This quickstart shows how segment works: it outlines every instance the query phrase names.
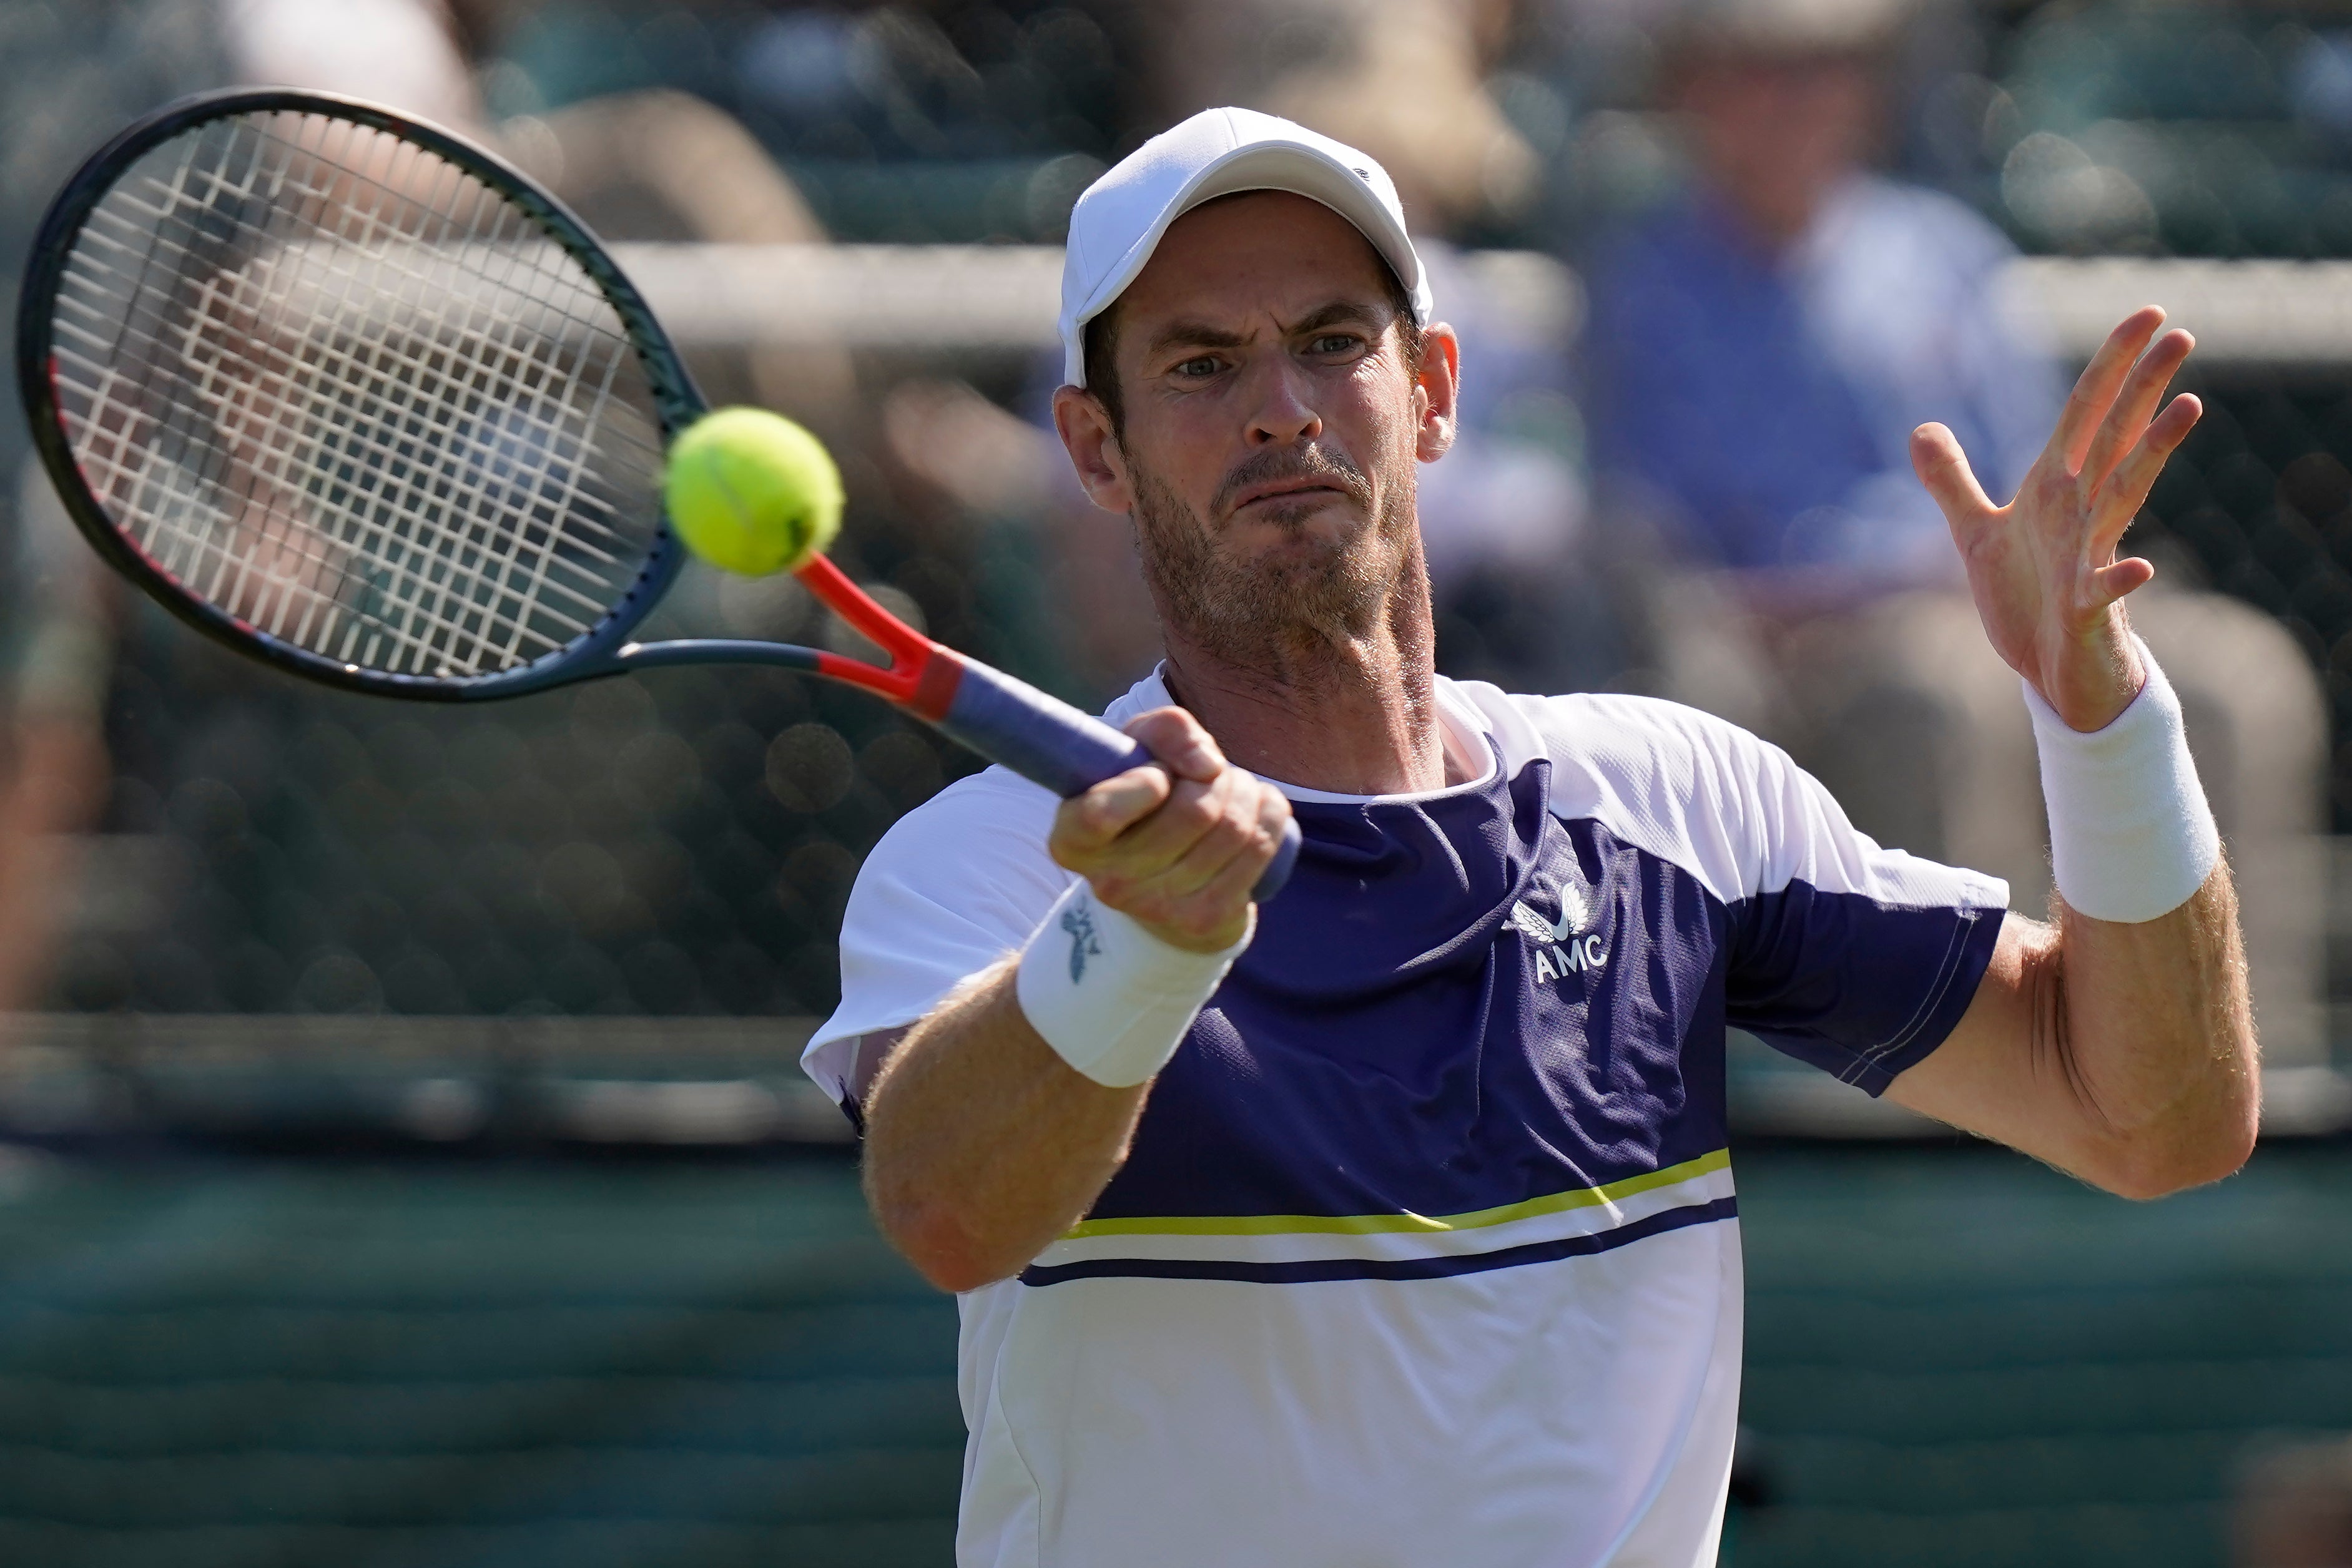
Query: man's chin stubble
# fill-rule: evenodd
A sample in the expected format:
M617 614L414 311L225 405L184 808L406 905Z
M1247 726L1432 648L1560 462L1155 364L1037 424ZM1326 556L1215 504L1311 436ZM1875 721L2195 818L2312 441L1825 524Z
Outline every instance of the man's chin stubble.
M1283 667L1319 648L1362 638L1382 622L1396 571L1381 570L1368 559L1393 529L1357 528L1349 539L1330 539L1307 551L1285 550L1276 559L1237 562L1218 549L1217 538L1181 499L1150 476L1137 474L1134 523L1145 579L1170 632L1227 662L1269 669ZM1258 507L1256 521L1299 532L1328 502L1319 501L1286 507Z

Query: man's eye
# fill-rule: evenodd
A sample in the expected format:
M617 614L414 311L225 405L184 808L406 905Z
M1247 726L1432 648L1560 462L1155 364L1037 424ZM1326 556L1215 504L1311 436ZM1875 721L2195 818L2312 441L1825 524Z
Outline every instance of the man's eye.
M1328 333L1318 335L1309 342L1309 351L1318 354L1338 354L1350 351L1359 346L1360 339L1351 333Z
M1175 369L1178 376L1194 379L1205 377L1215 373L1218 368L1218 362L1213 356L1201 356L1181 362Z

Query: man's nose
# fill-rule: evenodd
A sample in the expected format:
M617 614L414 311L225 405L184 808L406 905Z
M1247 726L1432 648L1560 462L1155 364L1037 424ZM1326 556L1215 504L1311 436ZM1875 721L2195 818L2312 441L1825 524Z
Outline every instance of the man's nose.
M1313 402L1307 377L1285 356L1256 378L1260 383L1247 434L1248 444L1253 446L1282 446L1314 441L1321 433L1322 420Z

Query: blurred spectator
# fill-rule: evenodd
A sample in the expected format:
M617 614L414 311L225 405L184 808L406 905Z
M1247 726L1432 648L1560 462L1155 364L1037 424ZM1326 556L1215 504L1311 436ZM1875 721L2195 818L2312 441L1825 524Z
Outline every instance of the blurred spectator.
M851 864L897 802L938 787L937 756L870 704L844 716L784 676L673 677L649 690L621 686L461 716L328 696L203 648L149 605L131 601L118 661L104 574L66 525L17 436L8 463L12 565L0 613L0 1009L57 1001L77 1009L758 1011L828 1003L833 984L829 892L835 862ZM1 21L19 52L0 78L0 111L14 136L5 223L19 257L43 205L77 161L131 118L176 95L238 81L284 82L390 102L504 149L616 239L775 244L783 291L793 248L826 241L808 205L759 143L724 110L682 93L638 89L496 120L473 68L523 16L566 8L560 0L360 0L334 7L284 0L125 0ZM856 483L865 413L845 351L831 346L752 347L695 353L696 373L714 398L775 403L824 429ZM676 630L826 637L804 601L771 584L718 584L696 572L662 612ZM851 774L799 795L761 756L776 733L799 724L834 747L865 743Z
M1176 5L1144 0L1139 16L1155 124L1129 128L1148 134L1202 109L1230 102L1284 116L1360 148L1391 171L1415 233L1445 234L1491 214L1514 214L1531 198L1538 177L1534 153L1485 89L1484 80L1512 30L1512 0L1196 0Z
M545 113L492 121L473 64L526 17L548 26L571 6L509 0L350 0L326 6L310 0L220 0L231 78L338 92L389 104L490 142L552 191L606 240L820 245L829 238L798 189L738 120L703 99L662 87L600 94ZM846 354L836 348L786 352L765 350L698 365L718 401L758 401L813 423L835 442L854 439L855 382Z
M63 916L70 915L83 866L81 835L96 824L106 802L109 768L101 725L112 643L106 576L80 543L37 465L28 461L20 472L10 578L22 596L5 633L5 747L0 751L0 1016L37 1006L47 989Z
M20 420L0 421L0 513L7 530L0 553L10 568L0 589L0 1015L37 1005L47 987L54 948L78 903L83 860L81 834L97 823L108 798L109 760L101 727L113 644L105 574L73 534L26 443ZM69 8L18 7L6 20L5 71L0 71L0 131L8 149L5 180L0 182L0 248L8 259L7 292L13 298L34 228L51 194L79 158L129 117L176 95L222 84L240 37L233 16L212 0L92 0Z
M702 99L663 88L593 97L538 117L518 117L499 128L501 145L606 240L817 246L829 238L797 187L737 120ZM751 402L778 410L814 427L835 449L867 440L870 423L859 408L850 356L836 344L784 349L762 346L726 355L702 354L694 368L715 402ZM780 263L779 289L790 288L789 263Z
M464 129L478 124L478 100L450 33L451 17L436 0L348 0L331 7L294 0L112 0L79 8L72 23L26 26L17 42L52 52L61 77L45 76L23 52L11 57L6 117L21 151L32 125L45 130L0 219L19 256L39 211L76 161L131 116L180 93L241 81L302 86L388 101ZM112 584L75 535L36 459L16 445L11 611L5 636L5 746L0 746L0 1013L18 1011L43 1001L60 931L83 901L83 834L97 824L107 801L110 762L102 725L113 664ZM94 66L114 90L91 93L90 71Z
M1604 578L1591 570L1582 420L1569 382L1566 348L1576 326L1574 319L1542 320L1537 298L1518 296L1493 257L1473 258L1440 239L1417 238L1439 313L1461 337L1465 370L1456 442L1443 460L1419 471L1419 512L1438 626L1438 663L1449 676L1559 692L1613 687L1628 662L1624 629ZM1574 305L1574 281L1556 277L1525 280Z
M1992 292L2012 248L1992 225L1954 200L1864 172L1880 118L1877 59L1898 18L1895 0L1697 0L1675 35L1670 92L1685 122L1698 187L1646 219L1596 267L1592 351L1598 437L1612 476L1632 484L1681 559L1751 573L1751 581L1812 594L1951 579L1958 570L1940 514L1910 471L1909 432L1930 418L1952 426L1990 492L2012 491L2047 436L2062 390L2054 366L2001 320Z
M1695 187L1635 225L1594 267L1590 371L1599 461L1610 487L1610 532L1654 550L1669 568L1650 577L1651 658L1669 693L1777 738L1836 792L1860 826L1885 841L2006 877L2018 907L2037 910L2049 888L2034 751L2015 678L1984 645L1942 520L1907 462L1909 432L1930 419L1953 427L1990 494L2012 493L2053 424L2062 385L2055 366L2000 313L1994 286L2013 252L1999 232L1957 202L1867 172L1881 122L1884 66L1906 20L1902 0L1692 0L1669 30L1664 91L1685 125ZM2198 758L2239 870L2257 1002L2272 1059L2315 1060L2324 1049L2318 994L2319 885L2308 838L2319 831L2324 717L2306 659L2281 626L2240 602L2179 591L2168 579L2132 599L2131 616L2181 691Z

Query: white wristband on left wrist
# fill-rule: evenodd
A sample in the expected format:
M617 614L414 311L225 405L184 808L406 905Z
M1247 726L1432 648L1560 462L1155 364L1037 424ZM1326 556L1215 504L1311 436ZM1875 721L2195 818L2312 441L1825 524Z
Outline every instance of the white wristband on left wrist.
M2144 688L2114 721L2096 732L2074 731L2028 683L2023 692L2036 736L2058 892L2071 908L2098 919L2121 923L2147 922L2179 907L2198 890L2221 858L2221 840L2188 747L2179 700L2145 644L2134 639L2147 674Z
M1108 1087L1127 1087L1144 1082L1163 1067L1255 933L1255 909L1240 940L1220 952L1202 954L1174 947L1129 916L1099 903L1083 879L1066 891L1028 941L1015 975L1016 998L1033 1028L1076 1071Z

